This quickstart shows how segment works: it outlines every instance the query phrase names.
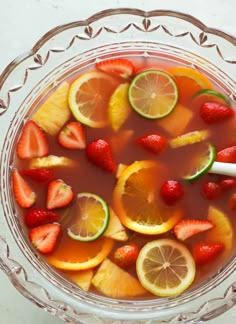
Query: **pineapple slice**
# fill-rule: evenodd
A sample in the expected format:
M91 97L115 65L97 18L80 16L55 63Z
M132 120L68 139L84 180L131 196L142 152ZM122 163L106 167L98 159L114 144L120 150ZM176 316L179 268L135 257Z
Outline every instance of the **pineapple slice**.
M121 298L138 296L146 294L147 292L142 286L137 279L127 272L119 267L114 263L108 259L105 259L99 268L92 280L92 284L95 286L98 291L102 293L106 296L114 298Z
M91 284L93 276L93 270L91 269L87 269L89 270L84 270L73 272L67 271L63 272L66 278L67 278L80 287L82 290L87 291L90 289Z
M105 236L113 239L119 241L126 241L128 240L128 236L125 229L121 223L118 217L112 209L110 207L110 218L108 227L105 232L104 235Z
M33 120L47 133L52 136L56 135L63 126L69 119L71 114L67 101L67 99L69 88L69 82L64 82L57 88L53 94L49 96L32 117Z
M75 167L77 163L73 160L69 158L62 156L48 155L50 156L35 158L30 161L30 168L33 169L45 168L62 167Z
M183 134L169 141L169 143L172 148L176 148L181 147L187 145L194 144L203 141L210 136L210 131L208 130L202 130L200 131L195 131Z
M157 124L163 128L167 133L173 137L179 136L179 135L184 133L187 127L191 121L194 115L193 111L180 104L177 104L176 106L170 114L161 119L158 119Z

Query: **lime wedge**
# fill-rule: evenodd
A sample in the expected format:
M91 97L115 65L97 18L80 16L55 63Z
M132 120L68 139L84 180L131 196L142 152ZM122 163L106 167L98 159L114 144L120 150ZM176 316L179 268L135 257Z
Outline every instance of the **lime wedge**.
M208 89L204 89L197 92L197 93L193 95L192 100L193 105L196 106L200 107L203 103L208 102L214 102L230 106L230 100L224 95L214 90Z
M184 174L183 178L190 181L198 179L199 177L208 172L208 171L214 163L216 155L216 150L214 146L208 143L199 156L195 159L191 165L190 169L186 172Z
M107 228L109 221L110 214L108 205L102 198L95 194L89 193L81 193L77 195L75 219L72 225L68 229L68 234L72 239L85 242L92 241L97 239L104 233Z
M163 71L159 70L148 70L138 74L132 81L130 85L128 94L130 103L132 107L137 113L146 118L151 119L155 119L162 118L170 114L176 105L178 100L178 90L175 82L173 78L167 73Z

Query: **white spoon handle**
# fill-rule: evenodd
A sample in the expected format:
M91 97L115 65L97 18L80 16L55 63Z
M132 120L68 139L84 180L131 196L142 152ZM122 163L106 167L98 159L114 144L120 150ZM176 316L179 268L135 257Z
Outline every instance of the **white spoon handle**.
M211 168L208 172L211 173L219 174L224 175L236 177L236 163L230 163L214 162Z

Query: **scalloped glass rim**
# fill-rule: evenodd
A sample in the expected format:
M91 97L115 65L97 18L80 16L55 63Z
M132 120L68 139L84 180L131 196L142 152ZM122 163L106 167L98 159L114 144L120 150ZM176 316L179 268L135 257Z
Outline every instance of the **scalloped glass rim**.
M7 225L13 237L18 237L20 242L15 243L14 249L8 242L9 236L5 239L0 237L0 266L9 277L20 292L35 303L65 320L70 321L81 319L85 323L92 318L94 323L113 323L115 318L120 319L135 320L135 323L141 322L145 319L149 319L149 323L157 319L172 323L182 320L207 320L218 315L235 304L236 283L229 282L223 296L221 291L217 299L214 293L211 299L186 312L186 309L193 305L193 299L200 297L216 287L222 282L229 279L236 267L236 259L231 260L227 266L207 284L200 288L188 292L177 298L163 299L156 301L128 302L116 301L80 291L75 293L74 286L49 269L48 265L40 259L40 256L35 256L35 251L28 246L27 241L19 230L22 226L14 212L11 208L14 204L10 194L10 185L6 191L1 189L1 198ZM28 70L34 71L48 64L51 55L46 55L44 61L40 51L45 45L62 32L79 27L84 27L84 35L75 36L64 50L57 48L50 49L48 53L61 53L71 48L76 37L82 40L89 40L94 38L92 24L97 23L100 19L117 15L128 15L142 19L141 24L130 22L142 32L151 33L158 28L152 28L151 18L158 17L171 17L186 21L201 30L198 41L188 30L185 34L169 35L177 38L189 35L196 44L201 47L212 48L207 43L207 34L215 35L235 46L236 42L235 38L218 30L209 28L193 17L183 14L170 11L156 11L146 12L134 9L115 9L101 12L96 14L84 21L75 22L60 26L50 31L41 38L30 51L15 59L4 71L0 79L0 116L6 113L11 104L11 95L21 91L28 82L29 75ZM25 270L28 266L26 261L26 266L11 258L18 246L28 261L32 260L34 267L42 272L43 282L49 277L50 281L46 290L39 283L41 274L37 273L33 278L34 283L31 279L31 274ZM31 95L31 99L27 97L20 106L19 112L24 113L22 118L14 118L10 123L11 127L7 131L6 136L16 136L23 119L26 115L26 107L32 99L34 91ZM31 57L36 64L36 67L26 65L24 72L22 84L12 86L7 83L12 74ZM236 103L235 82L236 76L230 77L218 68L218 72L225 82L221 84L230 90L229 94L232 100ZM6 183L9 183L8 165L11 165L12 156L8 156L5 160L1 157L1 188L5 189ZM35 88L41 90L50 85L53 70L44 77L44 82L37 82ZM231 66L236 63L235 59L225 59L217 43L214 47L217 54L223 61ZM73 303L67 303L68 294L72 294L79 299L78 306ZM6 142L1 143L4 150L12 150L12 143ZM55 293L53 285L60 288L62 293L57 301L57 290ZM208 62L195 55L200 65ZM162 24L161 27L165 33L169 32L168 26ZM8 218L8 213L14 214L12 219ZM62 67L69 66L66 60ZM173 47L176 53L178 48ZM112 33L112 28L108 32ZM5 205L6 200L9 204ZM4 232L1 231L2 237ZM107 319L103 318L103 314Z

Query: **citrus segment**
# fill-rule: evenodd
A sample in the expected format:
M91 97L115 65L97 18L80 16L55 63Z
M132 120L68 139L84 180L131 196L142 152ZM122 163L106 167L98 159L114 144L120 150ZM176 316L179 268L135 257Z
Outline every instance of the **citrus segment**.
M128 99L128 95L129 83L125 83L119 85L112 95L109 102L108 109L108 113L109 119L111 126L114 131L118 131L128 117L131 111L130 103L129 103Z
M89 72L82 75L77 79L73 82L69 90L68 100L71 111L76 119L82 123L91 127L98 128L103 127L108 124L108 104L110 97L117 85L117 81L110 76L104 73L96 71L92 71L94 72Z
M149 70L140 73L133 79L129 88L129 100L131 105L135 111L144 117L151 119L161 118L171 113L175 106L178 100L178 90L175 82L171 76L167 73L163 71L157 70Z
M114 241L111 239L103 237L95 241L89 242L82 242L71 239L67 234L64 234L61 239L60 243L56 249L51 255L47 257L47 261L53 266L59 269L70 270L74 271L78 270L82 270L89 269L95 267L101 263L108 255L111 251L113 247Z
M184 244L178 242L171 239L161 239L147 243L141 250L138 257L136 265L137 274L142 285L149 291L158 296L175 296L179 295L191 285L195 277L195 263L191 254Z
M219 209L213 206L210 206L208 212L208 220L212 222L215 226L215 227L210 230L207 234L207 241L214 243L223 243L225 247L225 254L229 254L232 250L233 242L233 232L232 225L227 215L225 214Z
M115 211L119 217L123 225L136 232L151 235L163 233L171 229L178 221L182 215L182 210L179 208L174 209L164 206L161 202L159 196L159 184L166 171L163 166L154 161L144 160L146 161L137 161L132 164L123 170L118 180L113 193Z
M63 273L65 276L67 278L77 285L78 286L83 290L85 291L89 291L91 284L91 283L93 276L93 270L91 269L87 269L89 270L74 271L64 271Z
M210 133L210 131L206 129L207 130L195 131L190 132L177 136L177 137L170 140L169 143L172 148L176 148L180 147L197 143L203 141L209 137Z
M193 95L197 93L199 91L203 89L212 89L212 85L211 83L203 74L196 70L191 68L185 67L177 67L169 69L169 73L173 76L178 88L179 98L179 102L183 104L188 104L191 100Z
M96 287L97 290L106 296L114 298L118 298L133 297L143 295L147 293L147 292L142 286L137 279L127 272L119 267L114 263L108 259L105 259L99 268L92 280L92 284Z
M67 230L70 237L75 240L84 241L91 241L95 240L101 236L107 228L109 221L110 214L108 205L102 198L97 195L90 193L81 193L77 195L76 204L73 223Z

